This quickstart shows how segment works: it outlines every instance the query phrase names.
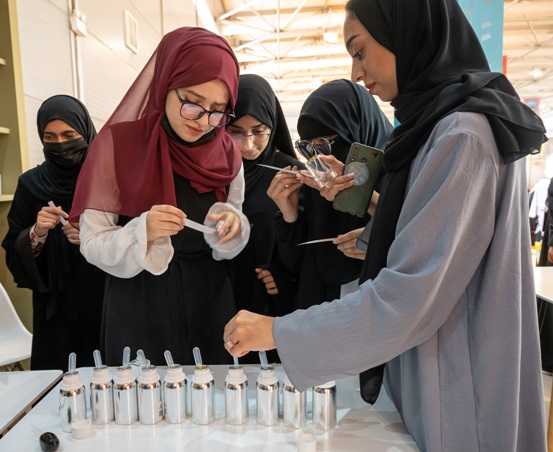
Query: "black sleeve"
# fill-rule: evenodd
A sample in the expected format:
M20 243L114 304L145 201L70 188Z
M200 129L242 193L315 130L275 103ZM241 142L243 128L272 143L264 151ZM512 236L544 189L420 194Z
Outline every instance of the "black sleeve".
M44 281L48 281L46 260L40 254L36 259L32 251L29 234L32 227L36 221L37 213L35 200L23 184L20 178L8 216L8 231L1 245L6 250L6 263L13 276L18 287L28 288L34 291L47 292L48 288Z
M278 213L275 219L275 227L277 236L278 252L283 263L290 273L298 274L300 270L303 249L298 244L306 240L307 234L307 227L302 210L300 211L298 218L294 223L288 223L284 220L281 212Z

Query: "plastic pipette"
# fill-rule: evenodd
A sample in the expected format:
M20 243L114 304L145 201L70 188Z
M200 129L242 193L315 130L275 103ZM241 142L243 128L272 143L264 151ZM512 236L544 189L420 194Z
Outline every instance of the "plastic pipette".
M259 351L259 356L261 364L261 367L264 369L269 367L268 361L267 359L266 352L264 351Z
M167 349L164 353L164 356L166 360L167 365L170 367L174 365L174 362L170 351L168 350Z
M123 354L123 358L122 365L124 366L128 366L130 362L130 357L131 351L130 347L126 346L124 349Z
M68 372L70 372L75 371L76 367L76 355L73 351L69 356L68 368Z
M99 350L95 350L93 353L95 367L98 368L102 366L102 362L101 355Z
M236 356L232 357L234 358L234 366L238 366L237 367L239 366L239 362L237 357Z
M139 349L137 352L137 357L139 361L141 367L145 367L147 365L147 361L144 353L142 349Z
M67 221L65 218L60 215L59 218L62 225L64 225L68 222ZM49 201L48 204L51 207L56 207L55 203L53 201Z
M202 366L202 360L200 350L198 347L194 347L193 350L193 354L196 367L197 366Z

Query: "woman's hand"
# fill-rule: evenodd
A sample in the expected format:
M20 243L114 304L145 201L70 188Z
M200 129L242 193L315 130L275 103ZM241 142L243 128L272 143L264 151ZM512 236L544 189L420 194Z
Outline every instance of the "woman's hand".
M186 216L182 210L170 205L154 205L147 214L146 223L148 241L153 241L159 238L175 235L183 229Z
M70 222L67 222L66 224L62 226L62 229L65 235L69 242L75 245L80 245L79 230L73 226Z
M379 197L379 193L375 191L373 191L370 203L367 211L369 215L374 216L378 202Z
M230 354L237 357L241 357L252 351L270 350L276 347L272 331L273 328L274 318L253 313L245 310L241 310L228 322L224 329L223 339L225 347Z
M364 260L366 253L355 248L357 238L361 236L364 228L359 228L340 235L332 242L337 245L337 247L345 256L356 259Z
M320 187L315 180L305 175L310 173L306 170L303 170L298 176L298 178L301 182L310 187L318 190L323 197L329 201L333 201L338 193L346 188L351 187L354 183L354 173L343 174L344 164L335 157L331 155L318 157L326 163L329 164L338 175L337 177L327 183L324 187Z
M37 219L35 227L35 233L40 237L44 237L50 230L55 228L60 222L60 216L68 219L68 214L63 211L60 207L55 207L45 206L39 211L37 215Z
M282 214L284 220L288 223L292 223L296 221L298 217L299 207L298 208L299 203L298 190L302 184L296 175L279 171L274 177L267 191L267 195L275 202ZM285 169L291 169L288 165ZM292 169L297 170L296 165Z
M262 268L256 268L255 271L257 274L257 279L261 280L265 286L266 292L271 295L275 295L279 293L278 288L274 279L270 271L266 269Z
M217 233L220 239L220 244L223 244L231 240L240 235L242 230L240 218L235 212L228 210L215 214L211 214L207 216L207 219L216 223L217 223Z

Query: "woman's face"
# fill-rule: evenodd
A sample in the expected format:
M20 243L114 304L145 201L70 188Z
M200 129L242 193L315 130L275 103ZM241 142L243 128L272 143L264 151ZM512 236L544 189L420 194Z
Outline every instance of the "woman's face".
M166 97L166 102L165 109L167 117L171 126L181 139L191 143L196 141L215 128L208 123L209 113L205 112L199 119L186 119L181 116L181 110L182 104L177 95L174 89L169 91ZM229 92L225 83L218 79L213 80L202 84L177 89L182 100L200 105L204 109L210 112L225 112L229 101Z
M43 131L42 136L42 141L50 143L63 142L72 140L77 139L83 137L79 133L65 122L59 119L55 119L47 123Z
M348 52L352 57L352 71L351 80L355 82L362 81L371 94L379 97L383 102L390 102L399 94L396 72L396 62L395 55L376 41L364 27L358 19L348 13L345 20L343 29L346 46Z
M237 144L242 154L243 159L248 160L254 160L260 156L266 148L269 141L269 137L271 132L271 128L250 115L246 115L235 121L232 125L227 126L226 130Z

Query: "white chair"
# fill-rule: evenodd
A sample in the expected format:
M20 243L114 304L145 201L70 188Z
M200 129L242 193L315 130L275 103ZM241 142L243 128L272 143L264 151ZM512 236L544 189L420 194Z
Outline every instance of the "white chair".
M4 366L8 370L25 370L20 361L27 359L31 356L32 335L25 327L21 321L4 287L0 283L0 366Z

